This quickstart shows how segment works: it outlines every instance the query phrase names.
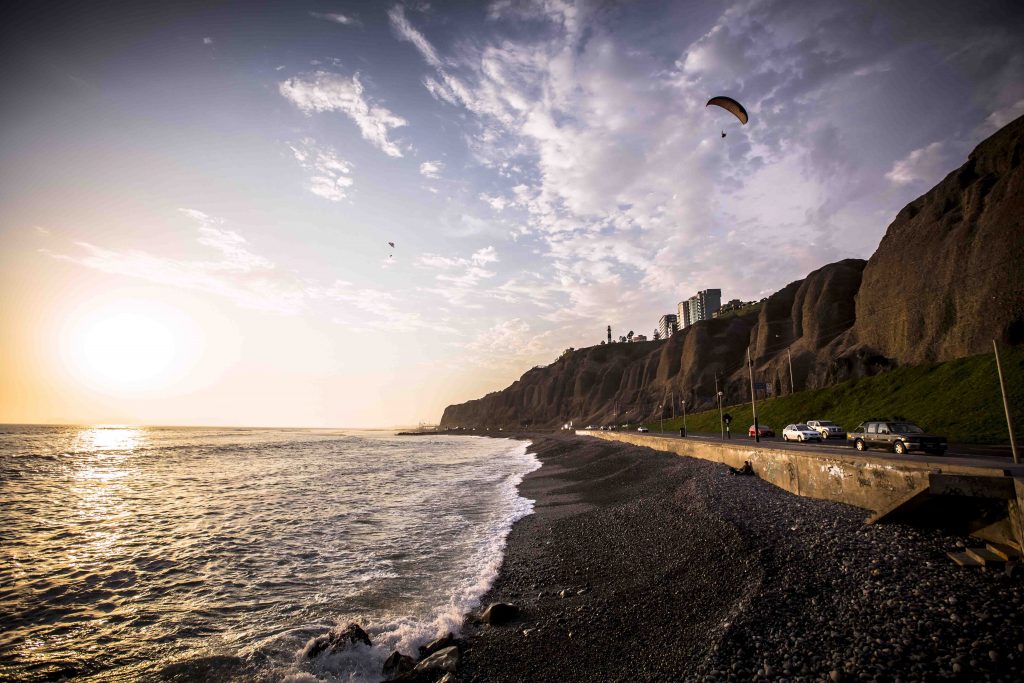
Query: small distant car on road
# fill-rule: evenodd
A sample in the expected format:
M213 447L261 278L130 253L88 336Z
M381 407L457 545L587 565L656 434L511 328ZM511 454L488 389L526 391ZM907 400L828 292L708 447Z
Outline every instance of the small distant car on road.
M649 429L647 427L641 426L636 430L639 432L645 433L649 432Z
M807 422L806 425L819 433L822 439L835 438L840 438L845 434L840 426L833 422L828 420L812 420Z
M860 451L864 451L870 448L879 448L901 454L913 451L921 451L941 455L945 454L948 444L946 437L928 434L921 428L912 422L904 420L870 420L860 425L847 435L847 441Z
M822 437L820 433L812 428L807 424L787 424L782 433L783 441L797 441L801 442L812 441L822 442Z
M763 437L775 437L775 432L768 425L759 425L757 429L758 436ZM755 437L755 425L750 425L748 431L748 435L751 439Z

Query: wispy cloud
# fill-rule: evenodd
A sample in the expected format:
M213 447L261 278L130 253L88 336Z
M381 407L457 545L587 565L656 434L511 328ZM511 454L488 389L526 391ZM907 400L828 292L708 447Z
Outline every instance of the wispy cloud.
M419 168L420 174L429 179L439 179L441 171L445 168L443 162L437 161L426 161L421 163Z
M356 16L339 13L328 13L310 12L309 16L319 19L347 26L362 26L361 22Z
M326 314L356 329L409 329L418 327L446 331L450 328L445 324L434 326L415 311L402 311L396 294L377 288L357 285L340 279L327 285L304 279L277 268L271 260L253 251L248 241L238 232L227 228L223 221L195 209L180 209L181 213L198 224L196 243L218 254L218 258L199 260L180 259L133 249L109 249L86 242L75 243L81 252L74 254L60 254L44 251L52 257L105 273L127 277L176 288L197 291L224 298L244 308L286 315L296 315L327 306Z
M462 360L471 364L492 367L496 366L519 369L536 363L541 360L548 361L551 356L551 331L537 331L527 322L519 317L500 321L487 326L469 341L461 345L467 355Z
M389 136L393 129L407 125L406 120L368 98L358 73L350 77L324 71L317 71L312 73L291 78L279 84L279 92L306 113L339 111L350 117L360 130L362 137L389 155L395 157L403 156L401 149Z
M308 188L310 192L331 201L339 201L347 197L348 193L354 182L351 176L352 164L337 157L333 150L317 148L315 140L306 137L300 143L289 145L294 157L302 167L311 173Z
M906 157L895 162L891 170L884 176L896 185L907 185L915 183L933 183L940 179L949 169L949 161L944 142L934 142L924 147L914 150Z
M395 5L387 12L392 27L400 39L412 43L431 67L440 67L442 63L433 45L415 28L411 24L406 17L404 7L400 5Z

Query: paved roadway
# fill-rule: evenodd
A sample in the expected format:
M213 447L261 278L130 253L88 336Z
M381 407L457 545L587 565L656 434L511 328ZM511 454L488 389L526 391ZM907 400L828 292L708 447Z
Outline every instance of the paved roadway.
M1010 446L992 445L959 444L949 444L945 457L992 460L1007 464L1013 464ZM813 441L804 443L783 441L780 435L776 437L761 437L761 443L769 444L774 448L799 450L806 449L817 451L840 451L848 454L855 451L847 442L845 437L826 440L820 443ZM686 438L715 442L721 442L721 435L712 433L694 433L690 432ZM744 443L754 443L754 439L743 433L738 435L733 431L731 442ZM655 429L648 432L652 435L680 439L678 432L660 432ZM880 455L893 455L893 453L876 449L871 449L866 453ZM915 452L913 456L926 456L930 459L938 456Z

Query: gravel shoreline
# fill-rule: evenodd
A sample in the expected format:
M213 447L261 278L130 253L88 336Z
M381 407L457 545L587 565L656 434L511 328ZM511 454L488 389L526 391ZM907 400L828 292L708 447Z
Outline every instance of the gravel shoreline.
M511 625L491 627L469 617L463 631L468 643L457 675L461 681L645 681L758 680L827 681L1024 680L1024 580L999 571L957 568L944 554L968 539L900 525L864 526L865 510L794 496L754 477L731 476L725 466L620 443L569 435L531 435L531 449L544 464L521 483L521 494L536 501L535 513L516 523L509 536L502 570L482 603L507 602L520 606L522 617Z

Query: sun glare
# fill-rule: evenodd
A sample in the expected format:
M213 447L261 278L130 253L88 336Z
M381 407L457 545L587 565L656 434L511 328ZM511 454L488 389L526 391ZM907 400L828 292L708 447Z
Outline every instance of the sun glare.
M99 389L114 390L145 390L165 385L173 381L187 360L190 345L178 315L169 312L162 306L133 302L126 304L112 305L75 316L62 340L64 358L72 373L85 383Z

